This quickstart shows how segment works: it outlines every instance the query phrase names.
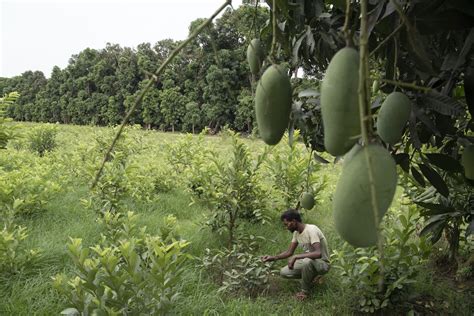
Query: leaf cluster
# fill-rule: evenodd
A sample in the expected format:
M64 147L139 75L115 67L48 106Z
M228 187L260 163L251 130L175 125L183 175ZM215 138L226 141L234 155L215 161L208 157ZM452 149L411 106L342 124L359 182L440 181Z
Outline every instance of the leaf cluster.
M415 282L415 278L428 257L432 248L425 237L415 238L417 228L416 221L418 217L418 212L414 206L404 206L401 210L389 212L383 222L384 248L383 256L375 247L354 249L346 244L342 249L333 251L332 257L334 266L342 277L343 282L359 293L360 300L355 304L358 310L371 313L388 307L395 303L399 302L409 293L410 285Z

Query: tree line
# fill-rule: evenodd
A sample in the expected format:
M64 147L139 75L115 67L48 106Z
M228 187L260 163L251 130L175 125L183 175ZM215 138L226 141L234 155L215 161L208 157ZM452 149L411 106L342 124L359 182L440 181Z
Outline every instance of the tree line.
M254 125L252 90L252 80L245 58L246 44L257 29L262 27L268 16L268 8L243 5L234 10L229 9L203 32L176 57L130 119L130 124L140 124L148 128L157 128L169 131L198 131L206 127L216 131L226 125L233 129L244 132L251 132ZM147 43L139 44L136 49L108 43L104 49L87 48L71 57L65 69L55 66L49 79L40 71L27 71L20 75L10 78L0 78L0 90L3 95L16 90L22 95L17 102L6 109L7 115L17 121L56 122L68 124L114 125L120 122L154 72L180 42L165 38L153 44ZM189 32L193 32L204 19L198 19L190 23Z

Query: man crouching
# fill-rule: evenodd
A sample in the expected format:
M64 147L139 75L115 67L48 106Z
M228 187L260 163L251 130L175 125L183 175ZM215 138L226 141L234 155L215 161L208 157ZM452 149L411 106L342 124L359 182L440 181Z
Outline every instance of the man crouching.
M280 274L282 277L294 279L301 279L302 290L296 294L296 298L300 300L306 299L314 283L313 282L316 276L324 274L328 272L330 267L328 246L326 238L320 229L315 225L302 223L300 214L292 209L290 209L281 215L281 220L286 228L293 234L292 240L288 250L275 256L266 255L261 258L263 262L266 262L289 258L288 265L281 269ZM298 245L302 246L304 253L293 256L295 250Z

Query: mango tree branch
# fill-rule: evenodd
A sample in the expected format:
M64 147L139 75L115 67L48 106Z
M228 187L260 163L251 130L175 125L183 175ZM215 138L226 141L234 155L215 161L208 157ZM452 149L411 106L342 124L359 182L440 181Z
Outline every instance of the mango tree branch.
M360 54L359 77L359 88L358 86L359 104L361 129L364 146L368 146L370 142L370 136L373 134L371 121L372 121L370 108L368 84L369 75L368 60L368 33L367 0L360 0L361 10L361 20L359 48ZM380 222L374 175L372 167L372 162L368 150L364 150L364 154L366 160L370 191L372 209L374 217L374 221L377 232L377 246L382 260L379 260L380 268L379 290L383 288L383 275L384 271L383 262L383 242L380 233L379 223Z
M345 38L346 44L346 46L351 47L355 46L354 45L352 38L352 35L353 37L352 31L349 30L350 14L351 10L351 0L346 0L346 5L345 20L343 28L343 31L342 31Z
M409 89L422 91L426 93L430 92L432 90L431 88L419 86L412 83L409 83L397 81L386 79L380 79L381 82L384 82L391 85L407 88Z
M404 25L404 21L402 21L402 23L398 25L398 27L389 35L381 42L379 44L370 54L369 56L371 57L396 34L397 34Z
M112 151L123 130L125 125L132 114L136 108L141 102L148 91L152 86L157 81L159 76L170 62L174 59L181 50L199 34L206 27L207 27L218 14L229 5L232 5L232 0L226 0L224 4L212 14L210 18L205 21L184 41L177 46L171 53L165 61L160 66L153 75L145 87L142 91L137 97L134 103L125 116L117 133L105 155L101 165L91 186L93 189L97 184L101 175L106 162L107 162Z
M361 132L364 145L368 145L370 139L369 134L370 133L368 124L367 123L370 118L368 116L370 112L368 110L367 85L367 81L366 64L368 60L367 56L368 48L368 39L367 16L367 4L365 0L361 0L361 26L359 44L360 57L359 64L359 76L358 95L360 116Z
M276 32L277 28L276 9L276 0L273 0L272 9L272 31L273 31L271 47L270 56L271 59L274 60L274 56L276 47Z

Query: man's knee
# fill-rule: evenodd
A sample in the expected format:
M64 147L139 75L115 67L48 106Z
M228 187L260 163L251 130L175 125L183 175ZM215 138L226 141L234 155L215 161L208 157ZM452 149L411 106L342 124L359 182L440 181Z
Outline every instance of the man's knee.
M316 271L318 275L326 274L329 270L330 269L330 265L326 262L324 260L318 259L317 261L316 259L314 266Z
M291 271L288 267L289 266L286 266L280 269L280 276L285 278L296 279L301 278L301 270L292 269Z
M313 260L307 258L302 261L301 268L303 272L310 272L314 270L313 264Z

